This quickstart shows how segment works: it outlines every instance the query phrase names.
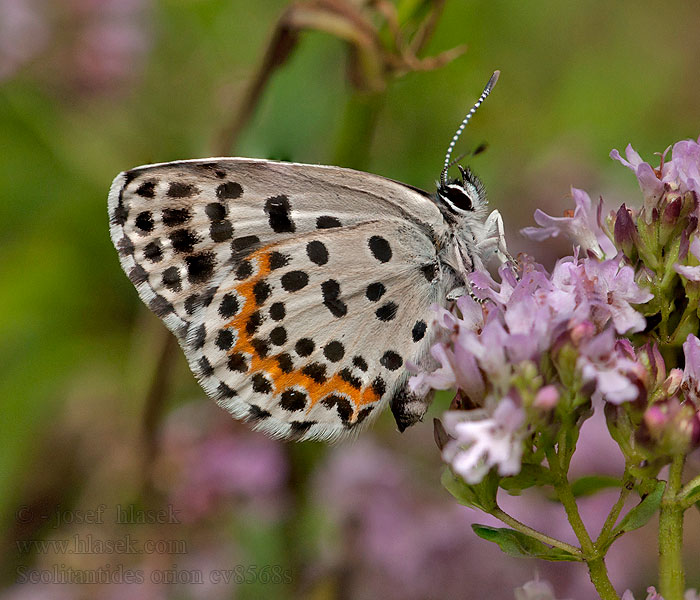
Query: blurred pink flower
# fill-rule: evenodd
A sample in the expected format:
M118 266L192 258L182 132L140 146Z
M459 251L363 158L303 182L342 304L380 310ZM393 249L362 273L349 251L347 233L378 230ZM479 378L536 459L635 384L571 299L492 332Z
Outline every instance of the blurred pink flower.
M521 230L524 235L537 241L542 241L551 237L557 237L561 234L565 235L585 251L590 250L599 258L611 258L617 255L617 251L609 233L606 229L601 218L603 203L601 199L595 209L588 194L583 190L572 188L571 191L576 207L572 216L558 217L553 217L538 209L534 212L534 218L539 227L527 227Z
M526 583L522 587L515 589L515 600L557 600L555 596L553 586L548 582L537 578Z
M241 503L254 511L275 513L279 507L288 476L288 466L281 443L265 436L234 425L232 421L220 421L215 405L199 404L182 407L167 419L161 435L161 455L156 472L157 483L170 497L172 503L182 512L184 519L191 521L208 516L232 502Z
M45 48L50 36L50 30L46 14L42 10L44 3L31 0L0 0L0 82L10 77L27 62L31 60Z

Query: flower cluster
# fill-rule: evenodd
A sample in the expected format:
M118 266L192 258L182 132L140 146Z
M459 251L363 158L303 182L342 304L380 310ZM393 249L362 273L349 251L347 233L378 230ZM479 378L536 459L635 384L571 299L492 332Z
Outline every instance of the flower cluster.
M483 272L470 274L472 289L480 303L467 296L458 299L454 312L435 307L435 320L444 337L430 350L438 368L417 374L411 381L412 389L423 394L429 389L458 389L457 398L443 420L446 437L442 447L443 459L467 484L477 484L492 470L502 476L518 474L522 463L541 464L548 446L556 445L564 429L576 427L591 414L591 409L605 406L609 429L629 460L654 466L656 473L675 451L687 451L700 443L700 341L691 333L698 330L698 299L700 295L700 238L697 234L700 185L700 143L685 140L674 145L671 161L662 156L659 168L653 168L628 146L625 160L614 150L612 156L636 172L645 200L641 209L623 206L605 215L602 197L596 205L583 190L572 189L575 210L561 218L535 212L536 226L522 231L537 241L564 234L575 243L574 255L560 259L551 272L527 257L522 258L520 279L507 264L500 269L500 283Z

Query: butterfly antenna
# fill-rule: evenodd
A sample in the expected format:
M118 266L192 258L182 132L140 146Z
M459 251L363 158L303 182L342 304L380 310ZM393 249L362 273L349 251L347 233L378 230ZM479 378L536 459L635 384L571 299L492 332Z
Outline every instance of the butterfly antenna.
M461 123L453 137L450 143L446 154L444 166L440 179L442 186L447 186L447 175L449 168L455 163L450 161L453 150L458 140L466 126L478 108L488 96L495 85L501 72L497 70L493 74L486 85L480 97L470 110Z

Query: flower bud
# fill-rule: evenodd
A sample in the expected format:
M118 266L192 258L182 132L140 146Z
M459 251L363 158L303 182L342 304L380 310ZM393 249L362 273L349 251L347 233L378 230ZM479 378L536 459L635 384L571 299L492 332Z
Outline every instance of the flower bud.
M615 219L614 228L614 237L617 247L622 250L632 264L636 262L638 255L636 246L638 241L638 235L636 226L632 218L630 210L623 204L618 211Z
M675 395L679 390L681 386L683 379L683 371L677 368L673 368L664 382L662 388L665 396L668 397Z
M548 385L543 387L537 392L533 405L534 407L545 410L550 410L555 407L559 400L560 395L558 389L553 385Z
M696 411L692 403L682 403L676 398L671 398L662 402L655 403L644 412L642 431L637 431L637 439L651 446L657 453L667 456L682 453L686 453L700 441L700 422Z

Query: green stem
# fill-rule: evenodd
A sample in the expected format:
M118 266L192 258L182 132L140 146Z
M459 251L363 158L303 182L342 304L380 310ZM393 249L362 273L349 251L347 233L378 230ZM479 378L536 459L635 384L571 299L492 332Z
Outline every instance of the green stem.
M683 517L684 510L679 497L679 492L682 486L682 473L685 461L685 455L676 455L673 460L670 467L667 485L661 503L659 517L659 583L661 595L667 600L682 600L685 589L685 577L682 560Z
M609 578L603 557L589 535L579 513L576 501L565 473L560 468L560 460L556 453L553 451L548 453L548 462L555 476L554 487L560 501L563 505L572 528L581 546L583 557L588 566L590 578L602 600L620 600Z
M500 520L505 524L518 531L536 539L546 544L560 549L570 553L578 557L583 560L581 552L579 548L535 530L514 518L497 507L490 514Z
M623 477L623 482L619 497L617 501L611 510L607 518L595 543L598 548L603 548L607 547L609 541L609 537L614 527L628 497L634 486L634 478L626 471Z

